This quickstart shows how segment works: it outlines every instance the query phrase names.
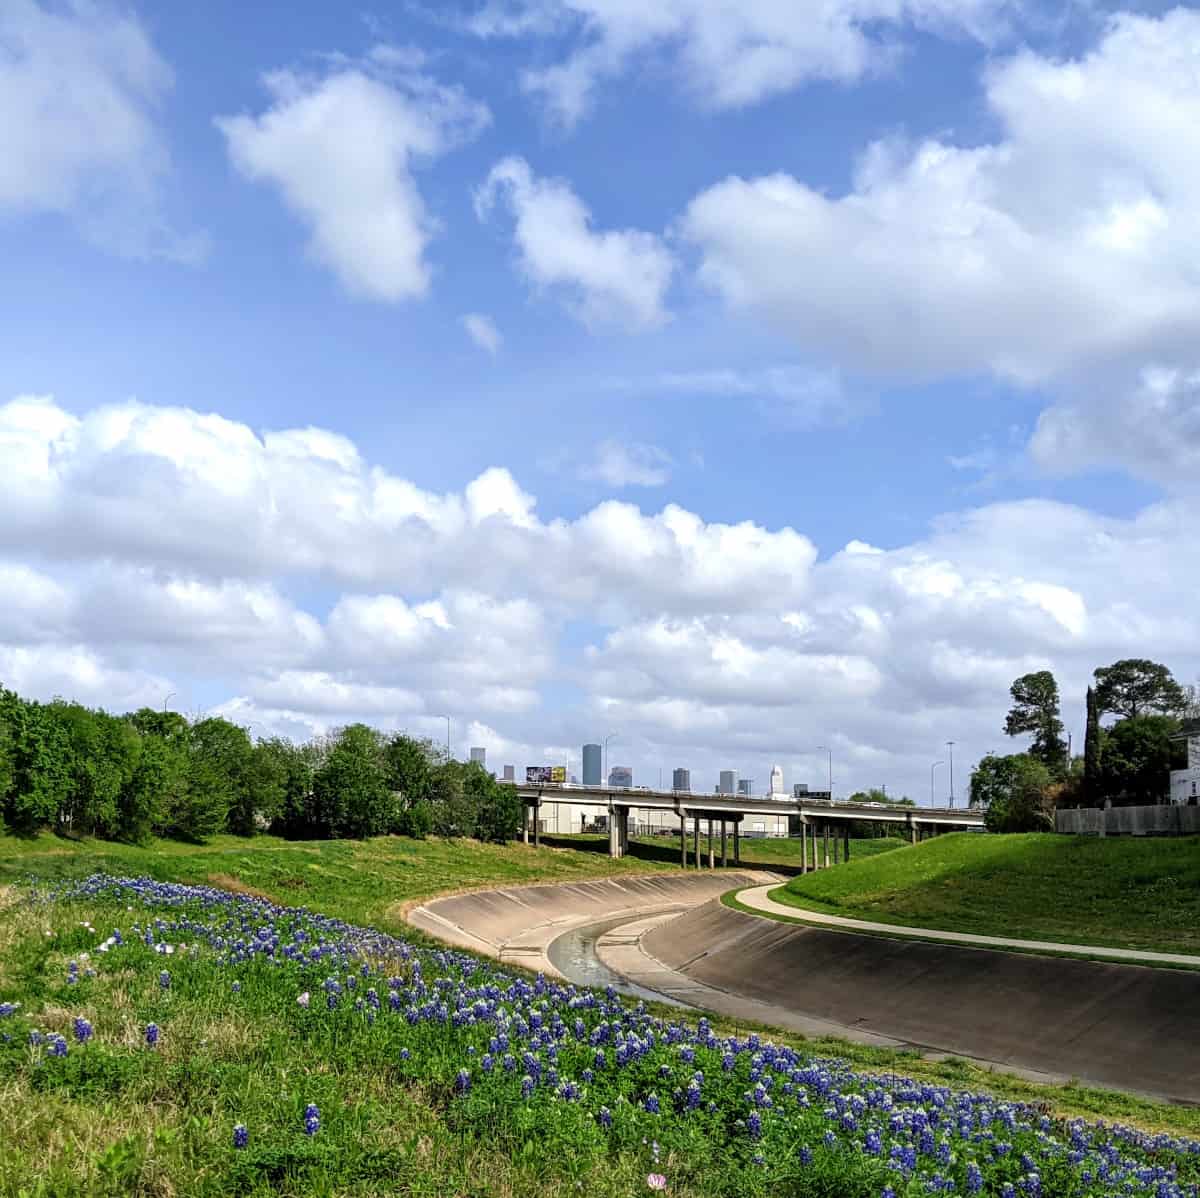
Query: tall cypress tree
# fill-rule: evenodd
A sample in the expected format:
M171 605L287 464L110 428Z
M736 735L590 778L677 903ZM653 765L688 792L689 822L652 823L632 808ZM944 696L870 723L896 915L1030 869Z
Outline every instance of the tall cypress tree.
M1089 686L1086 693L1086 724L1084 754L1084 792L1088 802L1099 803L1101 796L1101 764L1099 707L1093 687Z

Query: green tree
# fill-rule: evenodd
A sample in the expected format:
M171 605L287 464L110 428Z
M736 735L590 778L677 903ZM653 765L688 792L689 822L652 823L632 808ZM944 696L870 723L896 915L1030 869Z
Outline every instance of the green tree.
M388 785L397 803L396 824L393 831L422 839L433 827L433 814L430 802L434 767L441 756L430 740L412 738L400 732L389 738L383 750L384 766Z
M476 834L476 806L474 798L466 792L463 763L445 760L431 771L429 798L433 833L447 838L472 837Z
M1172 739L1179 732L1180 722L1166 715L1141 715L1123 719L1105 733L1102 750L1102 796L1119 805L1151 805L1162 801L1168 791L1170 769L1182 765L1185 751L1180 743Z
M341 730L323 763L314 773L313 786L317 823L324 835L335 837L368 837L388 831L395 823L395 805L385 776L380 734L364 724L353 724Z
M59 816L59 825L82 835L116 836L120 825L119 799L122 788L128 781L136 764L138 734L127 722L77 704L58 701L50 706L70 745L66 764L69 774L68 794Z
M264 743L264 747L277 758L283 769L282 800L280 809L272 826L276 833L295 839L311 838L321 834L316 821L313 782L315 770L320 762L315 744L295 745L279 737Z
M1029 752L1057 775L1063 773L1066 748L1059 708L1059 694L1056 680L1051 672L1044 670L1024 675L1014 681L1010 689L1013 705L1006 718L1004 730L1009 737L1032 732L1034 738Z
M1100 712L1094 688L1089 686L1086 693L1086 720L1082 793L1089 803L1098 804L1102 796L1103 788L1101 759L1102 743L1101 739L1102 735L1099 719Z
M52 707L34 702L26 702L11 692L0 690L0 718L6 723L10 740L11 768L12 777L3 815L8 826L16 832L27 835L57 823L68 804L71 779L71 745L65 731Z
M1002 756L988 755L980 761L971 775L970 800L972 806L985 809L985 825L990 831L1011 832L1046 830L1053 826L1047 795L1053 781L1051 771L1043 761L1029 753Z
M515 787L502 785L478 762L469 762L463 768L463 788L475 809L475 834L480 840L503 844L513 838L519 829L522 815L522 806Z
M1113 714L1121 718L1134 718L1147 714L1178 715L1187 708L1187 695L1165 666L1146 659L1124 659L1095 671L1096 685L1096 699L1100 715Z
M256 829L254 814L254 799L250 774L254 748L245 729L221 717L208 717L193 724L187 733L189 761L205 763L197 766L195 775L205 810L202 821L207 828L220 816L212 832L227 828L238 835L252 835Z
M128 781L122 788L118 801L118 837L140 845L147 842L157 830L166 830L168 823L168 802L177 789L185 763L182 748L177 742L156 736L140 736L137 742L136 759Z
M270 827L280 816L285 806L289 769L289 760L292 750L290 743L280 738L272 738L255 743L251 751L244 778L245 791L243 803L231 809L229 821L230 830L242 834L257 831L259 827Z
M11 742L11 733L2 712L2 704L0 704L0 833L5 829L3 819L14 778L14 772Z

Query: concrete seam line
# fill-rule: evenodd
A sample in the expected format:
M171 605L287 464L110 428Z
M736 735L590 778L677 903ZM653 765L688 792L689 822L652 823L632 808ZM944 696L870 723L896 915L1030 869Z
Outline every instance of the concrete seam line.
M1017 952L1154 968L1168 967L1200 970L1200 956L1128 949L1096 945L1078 945L1048 941L1034 941L880 923L839 916L781 904L765 895L742 897L751 891L762 891L764 886L732 888L719 897L737 904L729 908L748 916L835 932L908 940L983 950ZM771 903L768 908L756 899Z

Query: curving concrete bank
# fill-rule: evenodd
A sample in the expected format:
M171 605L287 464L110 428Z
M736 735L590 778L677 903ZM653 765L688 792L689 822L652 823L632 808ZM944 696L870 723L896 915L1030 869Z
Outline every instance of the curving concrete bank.
M1029 955L837 932L767 920L727 908L718 899L644 928L637 937L637 949L675 978L821 1022L853 1028L862 1037L873 1036L999 1065L1187 1102L1200 1102L1200 972Z
M407 911L408 923L443 941L554 976L562 976L547 954L551 943L572 929L607 921L635 920L651 915L679 912L709 901L733 887L755 886L780 881L774 874L754 871L668 873L481 891L437 898Z

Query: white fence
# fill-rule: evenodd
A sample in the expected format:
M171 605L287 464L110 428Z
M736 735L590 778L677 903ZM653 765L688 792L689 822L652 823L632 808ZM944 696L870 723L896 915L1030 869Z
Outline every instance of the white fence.
M1157 836L1175 836L1200 835L1200 806L1162 804L1153 806L1132 806L1103 809L1058 809L1055 814L1056 831L1065 834L1106 836L1110 835Z

